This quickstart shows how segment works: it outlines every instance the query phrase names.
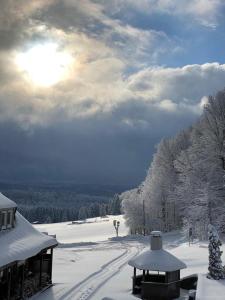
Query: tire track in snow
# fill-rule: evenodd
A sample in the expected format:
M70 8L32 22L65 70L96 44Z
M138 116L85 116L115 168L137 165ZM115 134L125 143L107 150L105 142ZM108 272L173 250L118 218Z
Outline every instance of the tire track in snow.
M99 270L93 273L87 277L79 283L74 286L60 297L59 300L87 300L91 298L104 284L119 272L126 265L129 260L140 252L144 247L140 245L133 245L123 242L122 245L125 250L123 253L102 266Z

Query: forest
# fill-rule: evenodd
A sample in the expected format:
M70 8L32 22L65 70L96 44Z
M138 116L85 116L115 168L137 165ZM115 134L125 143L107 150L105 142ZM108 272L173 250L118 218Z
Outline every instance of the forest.
M204 106L202 114L196 122L188 128L167 139L162 139L158 145L145 179L138 188L130 190L121 194L122 208L125 214L126 221L132 231L144 232L154 229L159 229L159 221L166 232L166 228L175 229L183 227L183 229L187 231L191 229L196 237L204 239L207 233L208 224L212 224L217 228L219 232L225 232L225 187L224 183L225 167L225 153L224 149L225 135L225 90L219 92L214 96L210 96ZM167 226L169 221L173 224L172 228ZM169 220L168 215L171 215L174 220ZM173 208L176 213L170 214Z
M18 211L28 220L33 223L49 223L78 220L82 220L93 217L102 216L109 214L117 215L120 214L120 199L116 191L121 192L121 187L107 186L72 185L62 184L56 184L52 185L48 184L42 185L18 184L10 184L0 183L0 187L3 194L16 202L18 206Z

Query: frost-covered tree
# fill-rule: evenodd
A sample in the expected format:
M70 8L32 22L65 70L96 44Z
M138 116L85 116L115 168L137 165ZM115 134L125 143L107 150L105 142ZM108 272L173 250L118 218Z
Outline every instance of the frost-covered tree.
M115 194L113 198L109 203L109 213L113 215L117 215L121 214L121 200L118 194Z
M129 226L131 233L143 233L144 227L143 229L144 221L143 208L143 204L141 196L141 190L140 188L138 189L134 189L125 192L120 195L120 198L122 202L122 210L125 214L125 216L126 224Z
M87 217L87 212L86 207L82 207L79 209L78 218L80 220L85 220Z
M209 102L204 111L203 116L203 130L203 138L205 142L205 151L207 151L207 160L204 162L207 166L208 172L207 176L208 194L210 201L210 223L216 226L219 231L223 231L225 226L224 220L225 210L225 187L224 183L225 167L224 135L225 129L225 90L220 92L214 97L209 97Z
M221 254L222 256L222 251L220 250L220 246L222 245L221 241L220 241L218 233L214 226L213 226L210 224L208 228L209 230L208 234L209 236L209 247L208 245L209 251L209 266L208 268L209 272L207 277L213 279L217 280L225 278L225 274L224 269L222 265Z
M165 231L167 227L166 221L166 217L168 202L174 202L175 200L174 194L176 185L178 184L178 173L175 167L174 163L177 157L183 149L187 148L189 144L189 131L184 131L179 134L173 138L167 139L163 139L157 147L157 151L154 156L153 161L145 181L143 185L143 191L142 196L146 203L147 214L148 212L152 218L152 213L155 215L158 211L158 216L161 220ZM173 224L176 226L177 224Z
M207 226L209 223L209 214L208 205L209 201L207 185L207 173L208 173L206 161L207 155L204 144L202 140L201 134L198 126L192 128L190 136L191 145L187 149L182 151L175 161L175 166L179 174L178 183L175 188L175 196L180 216L184 221L185 226L192 227L193 233L204 238L207 231Z
M193 126L191 134L191 145L185 150L181 152L180 156L176 160L175 165L179 173L179 178L180 184L176 186L177 198L181 216L187 220L193 226L198 237L204 237L207 232L207 225L210 223L216 226L218 230L223 231L225 226L225 207L224 168L224 139L223 134L225 126L225 93L221 92L214 97L210 97L207 105L204 110L202 118Z
M128 224L133 224L137 227L143 225L143 217L146 216L146 228L149 230L156 219L160 221L166 231L168 227L168 209L170 209L170 203L175 203L179 216L187 226L191 226L196 237L203 239L207 236L207 228L208 224L212 224L221 232L225 232L225 150L224 146L225 138L225 90L220 92L214 97L210 97L201 117L192 127L171 138L162 140L159 144L146 177L144 181L139 189L140 193L136 191L127 192L122 204ZM145 209L145 213L143 214L143 202ZM175 226L180 226L178 222Z

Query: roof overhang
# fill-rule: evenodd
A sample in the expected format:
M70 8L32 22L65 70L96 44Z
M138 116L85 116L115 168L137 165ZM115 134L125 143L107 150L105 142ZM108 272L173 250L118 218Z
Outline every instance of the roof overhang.
M161 250L148 250L142 253L129 261L128 264L131 266L141 270L157 271L164 272L171 272L183 269L187 267L186 264L167 251L163 249L159 249Z

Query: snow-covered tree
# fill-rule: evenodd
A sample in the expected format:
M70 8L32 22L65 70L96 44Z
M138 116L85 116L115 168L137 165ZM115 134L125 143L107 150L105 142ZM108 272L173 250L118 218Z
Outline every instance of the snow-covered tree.
M122 202L122 210L125 214L125 216L126 224L129 226L131 233L143 233L144 227L143 229L144 222L143 207L143 203L141 197L141 190L140 188L138 189L134 189L125 192L120 195L120 198Z
M179 134L173 138L167 139L163 139L158 146L156 154L155 154L149 171L145 181L143 185L143 191L142 196L146 203L146 209L152 219L152 214L156 215L158 211L158 216L162 220L163 225L165 231L167 227L166 221L167 223L166 214L167 214L168 202L174 202L174 194L175 188L178 183L178 173L176 169L174 164L175 160L182 150L187 148L189 144L189 131L184 131ZM174 224L174 226L178 226L178 224Z
M213 226L210 224L208 228L209 230L208 234L209 236L209 247L208 245L209 251L209 266L208 268L209 272L207 277L213 279L217 280L225 278L225 274L224 269L222 265L221 254L222 256L222 251L220 250L220 246L222 245L221 241L220 241L218 233L214 226Z
M175 207L169 204L175 204L179 216L188 227L192 226L194 235L199 238L204 239L207 235L207 228L208 224L212 224L221 232L225 232L225 144L225 90L220 92L214 97L210 97L201 117L192 127L171 138L162 140L159 144L148 172L146 178L137 190L129 191L122 198L122 204L128 224L136 225L134 227L142 226L144 218L146 220L145 224L146 229L150 229L153 223L156 224L156 220L160 220L164 230L172 227L168 226L168 209ZM179 221L173 226L180 226ZM145 209L143 214L143 203Z
M80 220L85 220L87 217L87 212L86 207L82 207L79 209L78 218Z
M121 212L121 200L118 194L115 194L113 198L109 203L109 213L113 215L119 215Z

